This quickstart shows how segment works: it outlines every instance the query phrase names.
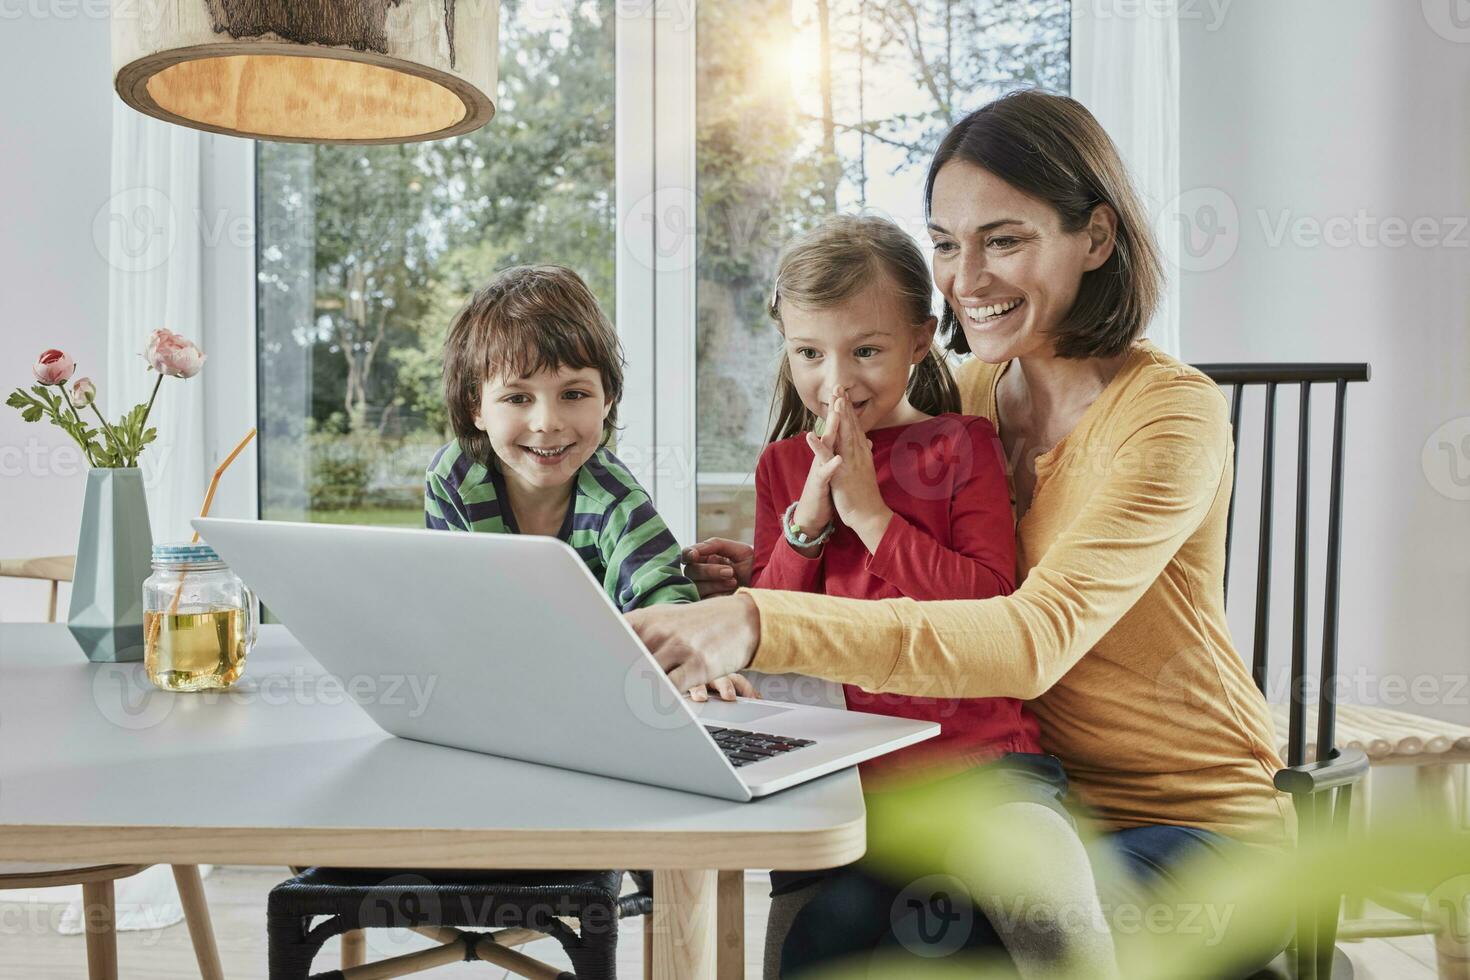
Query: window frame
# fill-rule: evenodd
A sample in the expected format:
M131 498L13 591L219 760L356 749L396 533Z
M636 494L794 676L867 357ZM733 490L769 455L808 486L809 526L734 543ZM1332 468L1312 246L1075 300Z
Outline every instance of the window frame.
M635 11L616 4L616 132L615 177L617 199L616 322L627 360L618 453L651 495L662 517L680 543L693 543L698 495L695 483L695 289L696 277L694 220L695 168L694 22L681 23L678 10L654 0L644 0Z
M259 382L257 300L258 203L256 197L256 143L251 140L205 133L201 154L200 211L216 231L216 242L202 250L201 284L204 308L201 343L215 366L203 376L205 458L216 466L228 456L244 433L258 426ZM258 452L246 451L231 464L229 479L222 479L211 507L211 516L256 519L260 518Z

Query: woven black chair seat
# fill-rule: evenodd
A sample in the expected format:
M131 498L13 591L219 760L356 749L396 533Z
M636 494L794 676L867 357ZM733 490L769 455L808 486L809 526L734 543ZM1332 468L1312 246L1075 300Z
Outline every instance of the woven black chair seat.
M530 929L555 937L571 959L577 980L614 980L618 919L652 913L650 875L634 873L641 889L622 896L623 871L500 871L310 868L272 888L268 901L270 980L327 980L341 976L339 971L310 974L311 962L324 943L333 936L357 929L445 926L469 930ZM329 917L313 927L313 917ZM465 958L474 959L473 944Z

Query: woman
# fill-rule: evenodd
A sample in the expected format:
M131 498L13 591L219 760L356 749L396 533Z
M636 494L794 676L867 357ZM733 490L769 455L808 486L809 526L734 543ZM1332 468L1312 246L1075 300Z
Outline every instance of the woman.
M1020 586L1012 595L950 602L868 601L758 590L631 615L634 627L681 690L746 667L772 673L794 671L900 694L933 694L936 677L946 697L1014 697L1032 700L1045 748L1065 765L1075 795L1109 832L1104 839L1137 883L1153 887L1191 854L1228 854L1235 841L1279 846L1289 834L1289 806L1271 784L1279 766L1267 709L1230 641L1223 604L1224 541L1232 475L1227 404L1214 383L1140 339L1156 302L1161 276L1156 249L1115 147L1087 109L1069 98L1021 91L995 101L958 123L940 143L925 183L935 282L945 301L943 325L951 350L976 355L959 373L964 411L993 421L1010 462ZM750 549L717 539L697 547L689 571L709 594L742 586Z

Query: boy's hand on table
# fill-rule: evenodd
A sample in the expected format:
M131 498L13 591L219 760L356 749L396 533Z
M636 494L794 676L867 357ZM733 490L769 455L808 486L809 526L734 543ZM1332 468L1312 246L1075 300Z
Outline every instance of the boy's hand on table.
M665 604L636 609L626 613L626 619L678 690L689 690L748 667L760 642L760 617L755 602L747 595L717 596L698 603Z
M738 588L750 585L755 554L752 545L716 537L707 539L684 550L681 556L684 564L684 574L695 584L701 598L731 594Z
M723 701L734 701L737 697L760 698L750 680L742 674L733 673L696 686L689 691L690 698L697 702L707 701L711 687Z

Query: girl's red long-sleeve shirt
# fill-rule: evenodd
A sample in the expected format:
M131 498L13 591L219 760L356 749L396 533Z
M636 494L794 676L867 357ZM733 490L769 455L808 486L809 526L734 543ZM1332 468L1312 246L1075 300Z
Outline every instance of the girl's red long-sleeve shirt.
M908 598L919 600L970 599L1009 594L1014 588L1016 562L1013 522L1003 451L992 423L981 417L946 414L919 422L868 431L880 494L894 515L875 553L870 555L857 533L839 521L818 558L805 558L786 541L781 523L783 513L801 494L814 456L803 434L767 446L757 464L754 587L867 599ZM1007 752L1041 752L1037 723L1022 701L1012 698L946 698L946 677L934 677L930 697L874 694L853 683L844 686L849 709L940 723L940 736L864 764L864 771L889 773L901 766L983 762ZM870 686L879 687L886 678L874 677Z

